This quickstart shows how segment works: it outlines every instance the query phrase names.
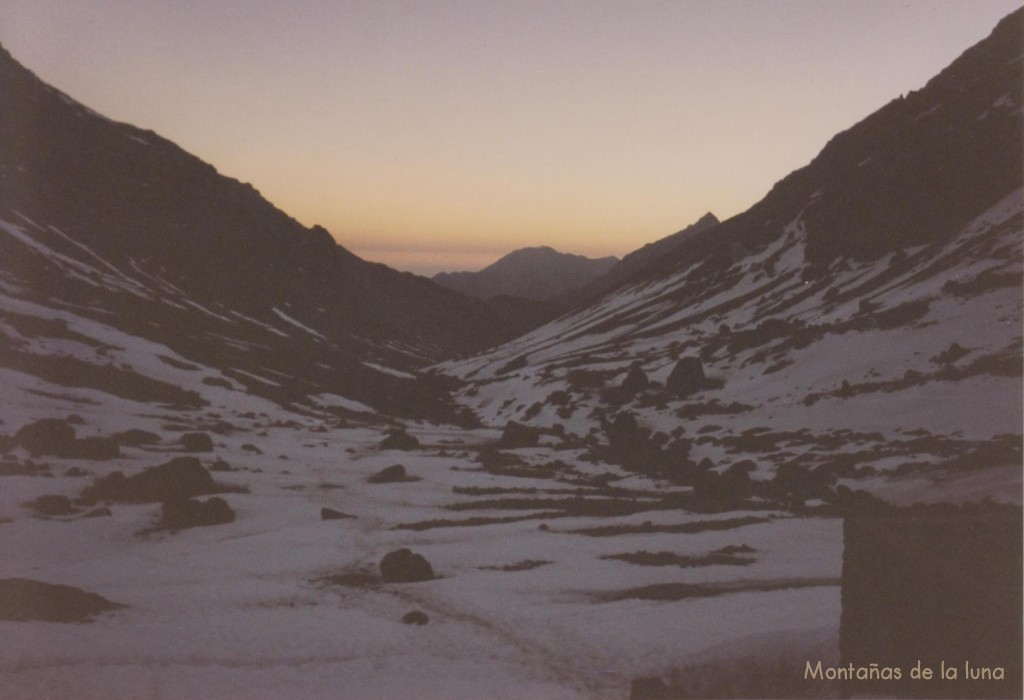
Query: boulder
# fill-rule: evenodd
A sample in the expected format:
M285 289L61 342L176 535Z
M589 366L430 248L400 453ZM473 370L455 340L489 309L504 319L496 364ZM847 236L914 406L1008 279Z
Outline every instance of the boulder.
M34 456L47 455L59 456L64 454L75 441L75 429L63 419L42 419L26 425L19 429L13 437L16 442Z
M396 429L388 432L387 436L379 445L380 449L409 450L419 449L420 445L419 441L413 436L409 435L404 429Z
M405 466L400 464L396 464L386 468L375 474L367 478L368 483L379 484L405 482L418 480L414 477L412 477L407 474Z
M186 433L181 435L179 442L187 452L209 452L213 450L213 444L212 439L208 433L203 433L197 432L195 433Z
M638 393L646 389L650 386L650 380L644 372L639 366L634 365L630 369L621 385L620 389L623 396L628 399L633 397Z
M82 500L88 504L104 500L136 503L149 502L159 502L215 493L223 489L217 486L209 472L195 457L177 457L161 465L147 469L136 475L129 477L118 471L96 481L82 492Z
M83 622L102 612L123 607L100 596L71 586L51 584L28 579L10 578L0 580L0 620L25 621L34 620L52 622Z
M404 624L424 626L429 623L429 617L423 611L416 610L406 613L401 620Z
M200 526L210 526L229 523L235 521L235 513L224 499L217 497L213 497L203 501L185 498L166 501L162 504L162 517L157 527L168 529L182 529Z
M682 358L677 362L667 380L666 387L672 393L682 396L691 394L702 388L706 381L703 364L699 358L691 356Z
M432 580L435 576L432 567L424 557L405 548L390 552L384 556L380 563L381 578L385 582L394 583L415 582Z

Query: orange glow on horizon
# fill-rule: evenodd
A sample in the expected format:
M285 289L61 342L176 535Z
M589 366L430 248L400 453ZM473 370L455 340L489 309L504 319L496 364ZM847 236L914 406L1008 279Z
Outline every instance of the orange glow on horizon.
M733 0L623 3L617 2L411 3L304 0L289 5L258 0L192 4L103 0L77 5L57 0L5 0L0 11L0 42L38 76L104 115L155 130L228 175L253 184L268 200L306 225L321 224L345 247L368 259L419 272L481 268L518 247L540 245L589 256L622 255L691 224L708 210L724 220L755 204L781 178L810 161L832 137L906 91L917 89L1019 6L1019 0L806 2Z

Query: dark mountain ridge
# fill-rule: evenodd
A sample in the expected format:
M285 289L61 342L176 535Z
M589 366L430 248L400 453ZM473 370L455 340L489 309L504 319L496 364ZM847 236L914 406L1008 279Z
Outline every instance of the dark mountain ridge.
M834 136L811 163L780 180L760 202L711 231L701 232L654 264L647 274L652 277L704 258L703 274L722 270L751 251L759 250L781 236L787 225L801 216L807 235L807 260L819 272L840 257L870 261L907 246L934 244L946 240L996 200L1020 186L1024 165L1022 149L1006 145L1022 143L1021 123L1024 8L1002 19L987 39L969 49L920 89L895 99L849 129Z
M1024 205L1024 8L1002 20L989 37L967 51L921 89L896 100L832 139L812 162L780 181L751 209L720 224L695 231L602 296L505 345L446 367L455 376L480 382L463 395L488 423L499 425L508 420L549 424L569 419L590 426L639 395L631 409L668 431L678 427L671 416L689 415L684 396L667 391L676 369L693 371L692 394L707 400L711 412L748 404L755 398L795 423L826 419L825 414L805 415L805 409L827 396L836 420L871 422L873 408L857 409L856 388L876 401L879 393L950 392L950 406L962 405L954 395L978 376L1000 389L986 388L972 400L1001 407L1002 416L1020 411L1021 209ZM524 381L536 394L557 398L557 407L521 402ZM969 344L975 354L971 367L950 367ZM692 367L694 362L716 373L714 382Z
M70 243L52 232L46 235L57 250L74 252L74 243L83 244L116 267L137 265L157 274L198 299L215 300L268 320L268 307L288 302L298 320L326 334L341 333L403 343L426 359L486 346L511 337L522 328L503 324L488 306L464 298L419 277L365 261L343 248L321 227L306 228L265 200L253 186L219 174L216 169L155 134L99 116L41 81L0 47L0 92L5 98L0 120L0 212L15 212L61 230L75 241Z
M682 230L646 245L626 255L605 273L584 286L564 294L559 300L567 306L576 306L593 300L643 274L645 270L702 232L717 226L721 222L709 211L697 221Z
M487 299L502 295L515 296L538 301L551 300L585 285L607 272L619 261L614 257L594 258L559 252L547 246L521 248L504 256L497 261L477 272L442 272L431 278L437 283L476 298Z
M15 307L29 302L67 331L66 313L163 345L193 363L216 370L253 393L288 405L327 392L397 415L442 415L446 381L382 371L379 367L407 369L507 340L548 317L530 305L473 300L424 278L365 261L336 243L322 226L305 227L265 200L253 186L234 180L155 133L107 119L41 81L0 46L0 275ZM32 337L10 330L0 341L0 365L63 384L99 387L112 362L100 352L90 361L62 356L55 337L56 355L40 355ZM27 317L5 314L3 320L25 327ZM135 374L130 381L147 383Z

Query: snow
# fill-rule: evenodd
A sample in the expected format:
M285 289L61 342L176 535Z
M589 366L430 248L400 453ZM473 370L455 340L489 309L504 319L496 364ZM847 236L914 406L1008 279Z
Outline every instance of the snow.
M380 372L393 376L406 379L416 379L416 376L412 374L370 362L363 361L362 364L365 366Z
M13 516L0 546L8 575L74 584L130 606L84 625L0 622L0 631L11 643L0 648L0 671L5 677L5 697L153 698L218 697L617 698L625 696L632 677L672 670L685 655L779 628L835 637L840 593L836 585L731 595L673 603L649 601L598 602L594 594L658 582L754 580L809 576L835 579L840 573L841 529L837 521L792 519L692 536L665 535L594 538L539 530L529 522L478 528L448 528L421 533L390 529L395 523L442 514L436 507L452 499L451 484L492 483L489 475L450 471L451 458L405 453L403 461L422 481L384 486L363 481L391 458L372 449L380 434L367 429L333 430L315 445L297 429L273 429L259 443L266 454L253 457L237 450L249 433L218 437L218 452L236 467L262 469L217 475L250 488L252 493L225 495L239 516L235 523L168 534L140 535L159 509L158 505L114 505L114 518L49 520L27 517L18 505L43 491L74 494L83 480L7 477L0 499L0 516ZM404 545L423 553L441 576L433 582L349 588L318 583L321 576L376 564L384 552ZM683 570L635 566L598 557L639 548L698 553L741 541L758 549L756 565ZM118 468L131 472L166 458L134 449L122 461L90 465L102 473ZM522 572L482 571L479 566L509 564L529 558L550 560L553 564ZM425 628L404 626L398 619L410 609L424 609L432 620ZM357 519L322 523L316 511L325 505L356 515ZM441 442L452 432L424 427L417 433ZM559 530L586 525L591 518L560 519ZM673 520L672 514L656 513L645 519ZM356 446L356 454L340 452L336 445ZM279 411L265 421L287 417Z
M724 383L688 397L623 403L646 428L692 439L691 460L710 458L719 474L743 458L755 461L754 479L770 479L780 463L848 458L878 472L840 482L898 503L980 500L1020 501L1021 468L1002 457L982 469L957 469L948 459L1000 434L1019 435L1024 416L1020 377L987 373L943 378L934 357L955 342L968 352L958 369L993 351L1019 352L1022 301L1019 286L999 286L965 297L948 293L948 282L969 280L986 270L1020 275L1020 228L994 229L1022 212L1021 191L1006 197L940 247L905 252L931 256L889 276L891 260L837 264L827 285L798 303L782 304L802 289L806 231L798 215L774 243L736 262L728 289L690 291L686 268L657 281L631 285L510 343L440 368L467 381L456 400L473 409L486 426L472 429L385 417L353 398L323 391L292 411L242 390L234 373L276 387L292 378L254 362L246 371L202 363L62 305L22 299L15 285L2 285L0 310L65 323L88 341L18 333L14 323L0 323L0 334L38 357L69 355L96 364L108 363L200 394L209 405L188 411L119 398L95 389L64 386L0 366L0 431L7 436L34 419L78 414L77 435L107 435L134 427L158 433L161 442L104 462L46 457L50 476L0 476L0 555L5 575L78 586L129 606L82 625L0 621L3 698L424 698L624 698L634 677L671 675L687 664L748 656L799 664L803 654L837 656L844 526L837 517L802 517L787 510L737 510L706 515L676 507L650 510L666 492L689 488L602 462L594 451L544 435L540 446L507 451L535 469L526 475L484 469L477 455L498 440L504 423L541 404L530 423L606 440L594 408L617 411L602 395L636 359L651 379L665 383L678 355L706 352L706 373ZM228 525L153 533L160 504L112 504L112 517L41 517L24 505L42 494L78 496L90 480L119 471L131 475L181 455L181 432L210 432L216 449L196 455L207 466L220 457L232 467L216 480L249 490L224 494L238 518ZM55 253L32 234L44 228L0 221L0 230L90 284L148 289L60 230L84 260ZM585 478L606 475L618 487L637 490L638 511L622 516L587 515L584 509L552 513L551 498L609 499L608 491L555 479L555 459ZM774 319L836 325L803 345L780 338L749 348L712 347L722 322L741 332L755 326L770 309ZM421 583L341 585L326 577L377 572L382 555L402 546L421 553L433 564L438 578ZM869 298L887 310L918 299L929 302L926 315L910 324L881 329L858 310L861 294L826 310L826 292L846 293L875 279ZM732 544L752 547L750 565L644 566L606 557L643 551L699 556ZM674 583L778 587L675 600L642 600L623 595L636 587ZM219 314L131 260L132 269L190 308L225 321L251 323L279 336L302 339L234 310ZM840 384L897 381L910 369L928 376L926 382L848 395L835 393ZM387 430L401 425L423 445L415 451L379 449ZM566 377L576 369L608 371L605 387L574 389ZM741 444L752 429L792 433L775 449ZM663 528L742 517L759 519L683 535ZM388 485L367 478L398 463L413 479ZM566 419L545 400L553 391L567 391L576 410ZM731 414L683 410L732 401L750 407ZM646 525L643 531L588 537L586 528ZM403 625L400 618L414 608L430 615L427 627ZM324 337L275 306L274 315L307 335ZM369 369L410 380L416 376L364 359ZM354 518L322 522L320 508L334 508ZM522 355L527 366L500 375L498 370ZM988 256L971 252L995 230ZM468 526L467 518L522 519ZM529 561L547 562L534 568L502 570ZM945 262L920 280L915 277L937 260ZM900 472L907 461L922 465L921 471ZM7 451L21 461L28 456L21 447ZM215 376L234 388L202 383ZM243 350L255 344L222 337ZM766 373L780 358L792 364ZM687 319L717 309L698 323ZM523 498L515 508L500 499Z
M269 386L279 387L283 384L274 381L262 376L246 371L240 369L234 368L234 372L250 378Z
M290 324L322 340L326 340L325 336L298 321L292 317L275 307L272 307L272 311L278 316Z
M235 316L260 327L276 335L287 338L288 334L268 324L231 309L230 313Z
M364 413L376 413L375 409L359 402L333 393L323 393L311 397L316 404L322 407L339 407L347 410Z

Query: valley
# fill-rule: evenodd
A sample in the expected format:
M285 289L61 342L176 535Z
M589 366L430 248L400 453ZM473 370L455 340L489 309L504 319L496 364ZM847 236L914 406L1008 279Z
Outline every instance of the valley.
M152 133L108 120L42 82L5 52L0 55L0 92L18 108L0 113L0 630L0 694L5 698L496 698L848 697L836 680L803 678L806 666L840 667L850 655L849 593L877 572L852 564L857 521L1019 521L1022 499L1024 199L1022 159L1021 9L917 92L904 95L831 140L811 163L783 179L748 211L721 222L712 215L558 290L560 307L521 297L475 298L358 258L318 226L306 228L242 184ZM987 586L1009 589L1019 608L1019 539L990 557L1012 574ZM972 668L1010 666L1007 683L1021 682L1013 649L1006 659L968 659ZM543 253L546 284L566 262Z

